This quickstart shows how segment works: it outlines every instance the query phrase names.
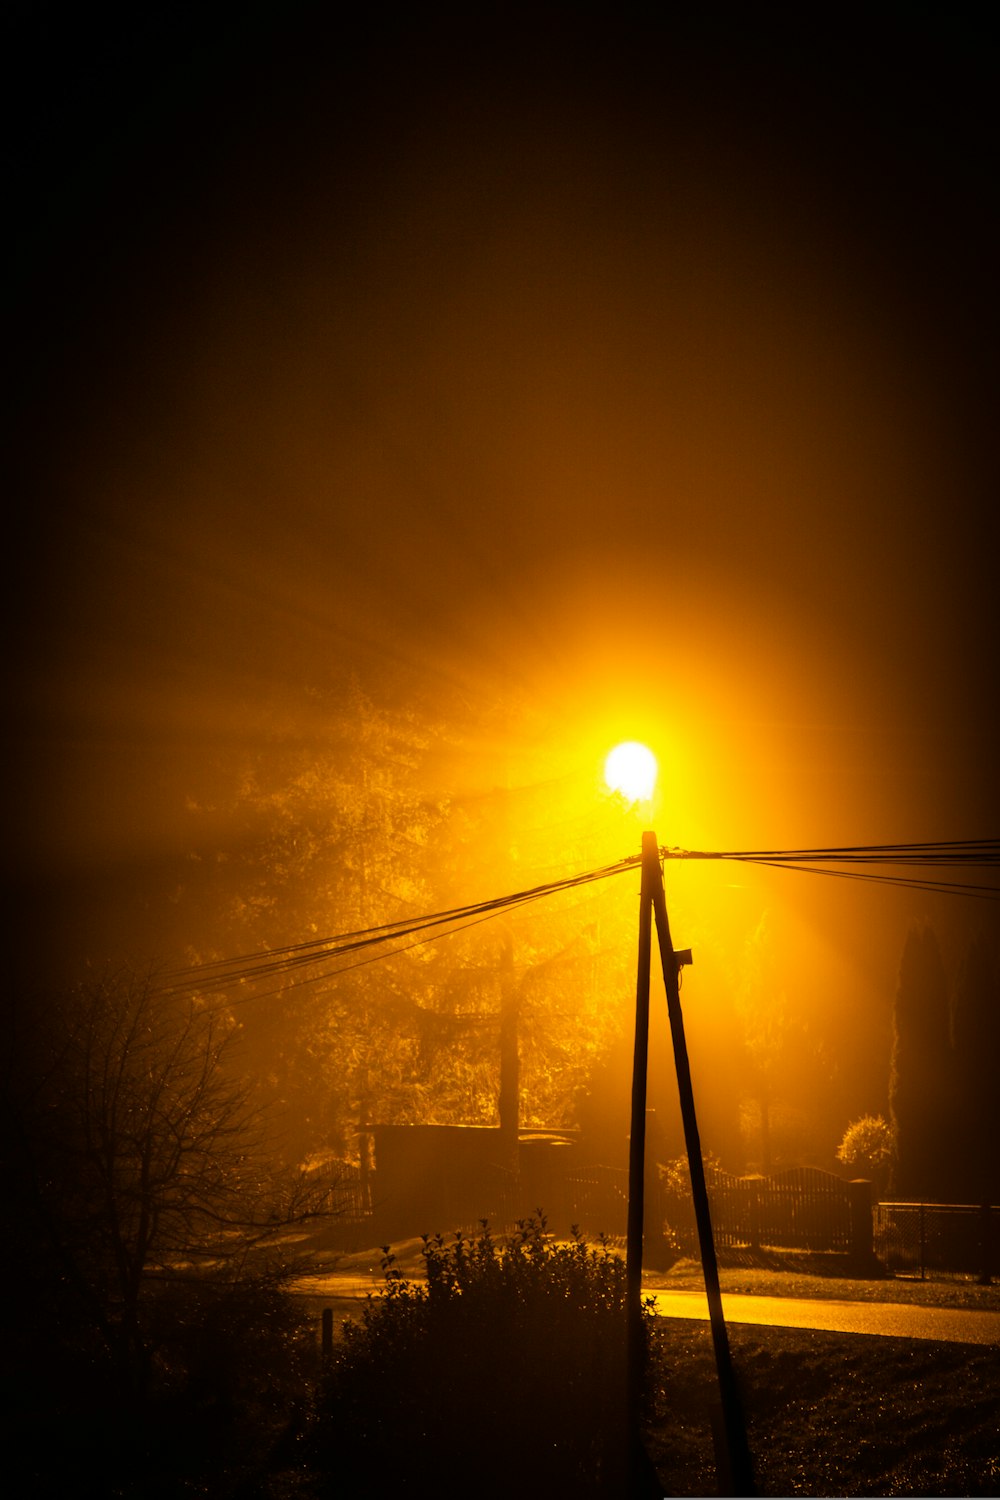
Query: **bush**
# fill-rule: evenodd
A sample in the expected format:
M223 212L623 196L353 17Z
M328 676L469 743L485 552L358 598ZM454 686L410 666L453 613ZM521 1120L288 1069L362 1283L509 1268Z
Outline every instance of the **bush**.
M866 1115L851 1123L848 1127L836 1153L837 1160L856 1171L863 1172L871 1179L880 1195L884 1189L894 1157L894 1136L892 1128L883 1117Z
M700 1252L699 1240L693 1200L689 1162L686 1154L658 1165L663 1221L661 1254L666 1270L679 1256L697 1256ZM707 1182L711 1183L715 1175L722 1170L720 1159L712 1152L702 1154Z
M478 1495L563 1493L596 1494L606 1490L625 1436L625 1263L605 1245L589 1249L575 1229L571 1243L552 1242L540 1211L503 1243L495 1241L484 1220L480 1234L445 1244L440 1235L423 1241L427 1284L406 1281L385 1252L386 1289L366 1303L359 1323L346 1325L343 1347L329 1373L321 1400L314 1444L314 1461L356 1492L429 1495L456 1478L473 1484ZM648 1307L643 1310L643 1358L648 1350Z

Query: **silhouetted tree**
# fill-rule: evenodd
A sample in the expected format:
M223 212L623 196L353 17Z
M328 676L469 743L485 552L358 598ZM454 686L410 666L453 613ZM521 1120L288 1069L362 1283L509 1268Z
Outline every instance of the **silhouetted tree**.
M177 1342L177 1321L193 1318L189 1290L273 1281L291 1266L264 1253L286 1229L323 1210L323 1198L301 1180L276 1175L250 1089L227 1064L235 1032L216 1011L157 993L147 976L123 972L92 982L24 1018L12 1040L3 1093L9 1165L5 1190L13 1227L8 1243L22 1278L38 1289L37 1317L53 1339L43 1358L54 1369L75 1364L106 1385L116 1401L141 1407L151 1390L161 1346ZM164 1301L173 1307L173 1317L164 1319Z
M895 1197L948 1198L952 1191L953 1154L952 1065L947 984L937 937L928 923L911 928L902 953L894 1007L889 1102L896 1152L890 1186Z
M977 1202L1000 1200L1000 1088L997 1081L1000 1064L1000 991L995 950L983 934L971 941L959 970L952 1016L952 1032L956 1081L960 1092L960 1106L955 1115L958 1134L956 1157L956 1192L964 1199Z

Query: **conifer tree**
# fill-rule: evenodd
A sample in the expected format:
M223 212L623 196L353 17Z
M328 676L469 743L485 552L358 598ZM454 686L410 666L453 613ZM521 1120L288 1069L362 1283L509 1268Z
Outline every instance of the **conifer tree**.
M1000 1195L1000 1090L997 1086L997 1071L1000 1060L1000 991L995 952L982 934L971 942L959 970L952 1020L952 1032L956 1076L961 1092L960 1108L955 1112L958 1137L956 1157L957 1191L964 1201L998 1201Z

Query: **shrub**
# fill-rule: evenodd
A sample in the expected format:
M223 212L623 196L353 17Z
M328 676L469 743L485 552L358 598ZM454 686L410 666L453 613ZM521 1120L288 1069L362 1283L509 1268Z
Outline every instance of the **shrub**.
M894 1156L894 1136L892 1128L883 1117L866 1115L849 1124L835 1156L843 1164L857 1171L862 1171L873 1180L878 1191L883 1191Z
M619 1459L625 1430L625 1263L605 1245L590 1249L575 1229L570 1243L552 1242L540 1211L503 1243L493 1239L486 1222L472 1239L458 1233L449 1245L439 1236L424 1239L425 1283L406 1281L385 1249L386 1290L366 1303L359 1323L349 1325L321 1399L314 1451L318 1466L353 1482L357 1492L429 1495L459 1476L482 1494L599 1493ZM648 1348L648 1308L643 1309L643 1354Z
M693 1199L689 1164L687 1154L658 1165L661 1205L664 1217L662 1255L667 1269L679 1256L699 1255L699 1241ZM721 1168L720 1159L712 1152L703 1153L704 1170L709 1184Z

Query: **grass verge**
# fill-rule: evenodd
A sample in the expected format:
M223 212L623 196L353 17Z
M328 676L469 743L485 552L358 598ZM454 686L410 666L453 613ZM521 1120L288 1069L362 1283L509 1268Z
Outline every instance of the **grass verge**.
M768 1248L752 1252L742 1249L718 1251L720 1282L723 1293L847 1301L880 1302L1000 1312L1000 1284L981 1285L975 1277L934 1273L926 1278L886 1275L876 1278L860 1278L851 1274L846 1256L830 1253L816 1253ZM668 1271L644 1273L644 1281L651 1289L703 1290L704 1282L700 1262L693 1257L678 1260Z
M1000 1421L996 1393L1000 1386L1000 1348L916 1340L739 1326L730 1329L731 1349L742 1398L759 1496L994 1496L1000 1493ZM697 1496L719 1495L711 1426L717 1388L710 1332L706 1324L672 1319L655 1330L655 1411L647 1431L647 1446L666 1495Z

